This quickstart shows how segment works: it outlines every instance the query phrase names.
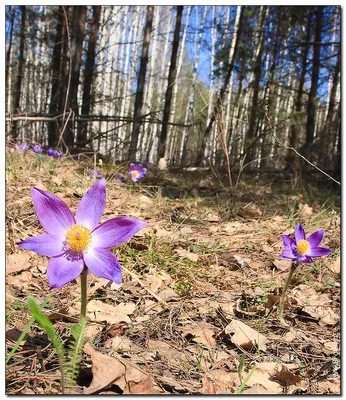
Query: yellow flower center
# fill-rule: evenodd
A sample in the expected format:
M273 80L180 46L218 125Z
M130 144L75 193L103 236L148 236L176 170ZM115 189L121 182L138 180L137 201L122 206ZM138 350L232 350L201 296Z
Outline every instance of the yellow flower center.
M138 171L136 170L132 171L131 172L131 176L135 178L138 176Z
M69 249L74 251L77 252L84 252L90 244L92 237L90 230L84 227L84 226L80 224L76 224L71 226L71 228L67 231L66 236L66 242Z
M297 245L296 249L299 254L301 255L305 255L307 253L310 248L310 243L306 240L300 240Z

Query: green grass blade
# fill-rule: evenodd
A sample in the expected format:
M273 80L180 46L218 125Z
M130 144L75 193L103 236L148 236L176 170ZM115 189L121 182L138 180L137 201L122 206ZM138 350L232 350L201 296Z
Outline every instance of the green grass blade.
M27 324L22 332L20 336L16 342L14 346L9 354L6 359L6 364L10 361L12 357L20 345L21 341L25 339L24 338L30 329L32 325L35 321L35 319L36 318L32 317ZM44 307L48 302L51 296L48 296L42 303L39 307L41 308L39 309L43 309Z
M240 394L243 390L247 383L250 379L256 369L256 367L253 367L250 371L249 373L237 390L236 393L236 394Z

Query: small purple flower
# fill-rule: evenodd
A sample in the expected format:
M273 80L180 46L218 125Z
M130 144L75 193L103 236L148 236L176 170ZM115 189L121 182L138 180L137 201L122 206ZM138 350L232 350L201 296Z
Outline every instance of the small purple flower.
M40 145L32 145L32 150L37 154L41 154L43 150L42 146Z
M53 157L53 158L57 158L58 154L58 151L54 149L49 148L47 151L47 155Z
M125 181L125 177L119 174L117 174L114 176L114 180L118 181L123 182Z
M89 175L98 177L101 177L102 173L102 171L100 170L96 170L88 168L88 171Z
M21 150L29 150L30 148L30 146L24 143L20 145L18 149Z
M102 178L92 185L81 200L74 217L67 205L55 195L34 187L31 192L36 213L39 221L46 233L28 239L18 243L20 247L51 258L48 265L47 274L51 289L60 288L79 276L85 266L97 276L111 280L117 283L121 283L121 267L116 257L109 249L128 240L147 224L145 221L130 217L121 217L113 218L101 224L99 222L104 211L106 198L106 179Z
M304 229L301 224L298 224L295 230L295 240L287 235L281 235L285 249L280 255L279 257L293 259L297 259L298 262L305 263L313 263L313 257L325 256L331 253L330 249L326 248L318 247L322 240L324 235L324 230L322 229L313 233L307 239L306 237Z
M130 166L128 173L129 173L130 177L133 182L137 182L139 179L143 178L147 171L147 169L140 164L137 164L131 163Z

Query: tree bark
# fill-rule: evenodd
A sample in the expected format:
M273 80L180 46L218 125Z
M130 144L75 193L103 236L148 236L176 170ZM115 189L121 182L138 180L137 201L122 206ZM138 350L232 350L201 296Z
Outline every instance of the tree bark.
M95 67L96 69L95 62L96 48L99 29L100 24L101 6L93 6L93 18L91 22L89 40L88 44L87 57L85 66L84 77L83 97L82 104L82 108L81 110L83 115L88 115L90 111L91 105L91 91L94 75ZM77 138L78 146L85 147L87 138L87 132L88 124L89 123L85 122L80 124Z
M141 116L143 103L143 99L145 83L146 71L148 62L148 58L152 26L154 10L154 6L147 6L147 12L146 23L144 31L144 35L140 65L137 87L133 117L134 121L130 145L129 150L129 159L135 161L137 149L139 133L141 124Z
M6 108L6 112L10 109L9 105L9 101L11 97L11 93L9 85L10 81L10 65L12 48L13 36L14 23L15 11L15 7L10 6L10 8L9 12L11 12L10 27L10 34L8 47L6 55L6 64L5 83L6 93L5 98Z
M176 21L174 34L172 52L171 56L170 67L168 77L168 84L165 98L165 102L163 116L163 120L161 134L159 139L158 148L158 159L163 158L165 155L166 144L168 125L171 105L173 89L173 85L176 78L176 65L177 57L179 46L180 39L179 37L181 26L183 10L183 6L177 6L177 12Z
M71 75L70 90L68 98L68 105L75 115L79 115L78 98L78 89L80 81L80 71L82 63L82 56L87 10L87 6L73 6L71 29L71 37L70 60ZM73 146L74 142L74 127L73 118L71 118L64 133L64 141L67 148Z
M256 137L256 128L258 112L258 98L260 87L260 83L262 68L262 57L264 46L264 31L265 21L268 9L267 7L263 7L262 11L260 27L261 35L259 46L259 50L256 57L254 68L253 96L252 99L251 112L249 122L249 127L246 133L245 140L245 163L248 163L254 160L255 156L255 150L254 141Z
M322 25L322 19L324 6L317 6L315 10L315 16L316 20L315 25L315 34L313 50L313 61L312 68L311 85L309 93L307 108L307 112L306 139L305 144L302 150L305 156L309 156L311 151L311 147L314 141L315 125L316 103L316 97L318 85L319 72L320 66L320 56Z
M17 73L17 77L15 85L15 91L14 89L12 108L12 115L18 112L20 107L21 93L22 80L24 65L24 56L25 34L26 10L26 6L20 6L21 14L20 42L19 49L19 56ZM11 131L11 136L13 140L17 140L16 139L18 135L17 122L14 120Z
M205 153L206 145L210 135L213 124L219 111L223 104L224 99L230 80L234 66L235 61L239 42L243 28L244 7L242 7L239 18L237 31L236 32L236 40L234 44L233 52L224 81L224 82L217 100L213 108L213 111L206 129L203 139L202 145L199 152L197 160L198 166L201 162Z
M50 99L49 108L49 114L55 114L58 110L58 106L59 86L61 77L60 75L61 61L62 41L63 37L62 35L65 18L64 15L63 6L59 6L57 14L57 19L56 32L53 50L51 66L52 72L52 82ZM58 137L58 125L56 121L50 121L48 124L48 143L49 147L54 147L57 145Z
M336 94L339 81L339 75L341 67L341 49L339 49L336 63L332 85L330 93L329 104L327 116L324 129L321 135L321 141L319 159L321 165L326 164L326 165L332 163L333 153L333 149L332 147L333 141L331 137L331 128L334 117L334 111L336 100Z

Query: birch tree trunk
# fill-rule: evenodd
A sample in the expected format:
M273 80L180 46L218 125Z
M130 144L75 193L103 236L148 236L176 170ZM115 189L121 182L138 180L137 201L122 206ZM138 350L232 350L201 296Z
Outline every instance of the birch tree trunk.
M183 59L185 48L185 44L187 31L192 8L191 6L188 6L186 17L185 25L182 38L181 40L181 44L179 49L179 53L177 66L176 77L175 81L173 82L172 101L171 113L169 119L173 123L176 112L177 93L178 83L180 75ZM167 139L168 143L168 146L166 146L166 153L164 157L169 162L173 156L173 150L175 146L177 131L177 127L171 125L168 129L168 135Z
M266 6L262 8L261 16L259 45L257 49L256 54L254 69L254 75L253 92L251 110L249 123L249 127L246 133L245 140L245 154L246 152L245 162L248 163L254 160L255 154L255 143L256 125L258 113L258 99L260 88L260 83L262 68L262 57L264 46L264 30L265 22L268 10Z
M174 34L172 51L168 79L165 101L161 134L159 139L158 148L158 158L164 158L166 151L166 143L168 128L169 117L171 109L171 105L173 90L173 85L176 78L176 67L177 57L179 46L180 38L179 38L182 20L183 6L178 6L177 9L176 21Z
M101 11L101 6L93 6L93 15L90 27L90 31L86 61L84 73L83 98L82 99L82 111L81 111L83 115L88 115L90 111L91 105L91 91L94 75L95 63L95 59L97 43L97 37L99 32L99 28ZM81 122L77 138L77 145L84 147L86 146L88 122Z
M135 103L133 116L134 120L132 133L129 151L129 160L135 160L136 156L139 133L140 128L141 124L141 117L143 101L144 89L148 59L150 40L151 35L153 18L154 10L154 6L147 6L147 14L146 25L144 31L144 35L139 73Z
M20 6L21 16L20 38L19 53L19 58L18 62L17 75L15 84L15 88L13 96L13 101L11 109L12 109L12 115L18 112L20 108L21 94L22 80L24 64L24 57L25 35L26 11L26 6ZM11 135L11 139L15 141L18 135L18 122L14 120L12 124Z
M315 25L315 33L313 51L313 61L312 68L311 85L309 93L307 108L307 123L306 128L307 132L305 144L302 150L305 155L309 156L311 151L311 147L313 143L314 138L315 126L316 102L316 98L318 83L320 64L320 56L322 24L322 18L324 6L317 6L315 12L315 16L316 20Z
M204 136L202 145L200 150L198 159L198 163L200 163L207 147L207 141L210 135L213 124L222 106L224 101L224 97L229 84L235 61L239 40L242 32L243 26L242 22L244 13L244 7L241 7L239 18L237 24L237 29L234 33L236 36L234 47L232 50L231 60L228 66L227 73L224 79L224 83L217 100L213 106L213 110L208 124Z
M11 6L10 7L11 16L10 21L10 29L8 46L6 54L6 64L5 83L6 93L5 95L6 113L10 110L11 89L10 85L11 79L10 80L12 69L10 65L11 63L12 48L13 36L14 25L15 11L15 7Z
M205 18L206 16L207 6L204 6L203 9L200 24L199 23L200 29L198 35L196 30L195 43L195 57L192 76L192 82L186 111L184 124L187 125L191 125L192 121L193 109L194 105L197 76L200 54L200 50L203 34ZM191 129L187 126L183 130L183 134L181 142L180 153L179 158L183 166L186 161L187 157L187 148L189 129ZM196 10L196 26L198 26L197 19L197 7Z
M69 98L68 102L69 106L76 115L79 115L78 102L78 89L80 77L80 72L82 61L82 56L84 36L87 11L87 6L74 6L72 15L71 36L71 47L70 51L71 57L71 78ZM73 118L68 124L64 133L64 142L66 147L68 148L72 146L74 142L74 129Z

